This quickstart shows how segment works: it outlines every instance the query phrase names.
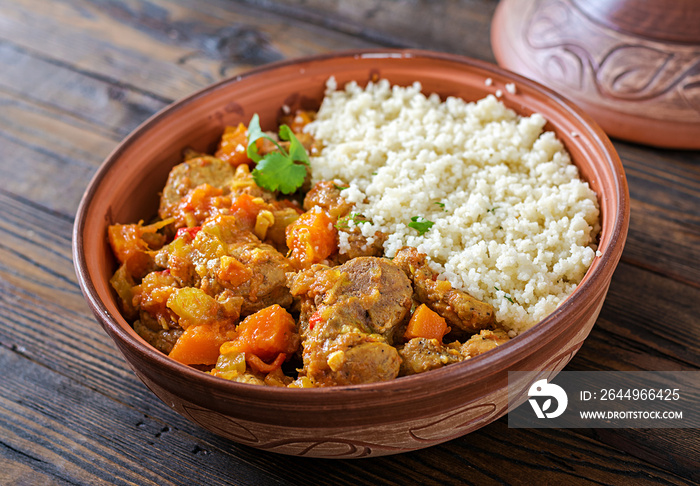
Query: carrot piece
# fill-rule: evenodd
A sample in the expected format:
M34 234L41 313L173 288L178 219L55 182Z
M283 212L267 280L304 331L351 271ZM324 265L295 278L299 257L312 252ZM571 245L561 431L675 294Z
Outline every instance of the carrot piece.
M239 123L238 126L227 126L224 131L221 137L218 148L215 154L216 157L230 164L234 167L243 164L252 165L253 161L248 157L247 152L248 137L247 128L243 123Z
M437 339L441 344L443 336L450 330L444 318L432 310L426 304L421 304L414 312L408 324L404 337L407 340L420 337L430 339Z
M244 223L244 225L252 231L255 225L258 213L263 209L265 209L265 205L261 198L255 198L248 194L241 194L236 199L231 206L231 210L238 220Z
M126 265L131 276L141 278L151 269L152 257L148 252L160 249L167 239L157 231L173 221L168 219L149 225L144 226L142 222L135 224L116 224L108 226L108 239L113 251L119 262Z
M228 281L230 283L234 286L239 286L248 281L253 277L253 271L235 258L227 255L223 255L220 260L220 267L217 273L217 277L222 280Z
M288 125L292 131L296 134L303 134L304 127L315 119L315 112L311 111L303 110L297 110L293 113L291 113L282 117L280 121L284 124Z
M312 264L321 262L337 251L338 247L338 236L334 218L322 211L311 210L303 214L286 228L286 243L291 252L290 259L298 268L309 268Z
M188 327L178 339L168 356L186 365L212 365L216 364L219 354L220 346L226 342L233 340L236 336L235 324L231 322L221 322L217 321L204 323Z
M272 372L280 368L288 356L284 353L279 353L275 359L275 360L268 364L263 361L257 356L253 354L246 354L246 360L249 366L255 371L259 373L267 374Z
M300 340L293 317L281 306L275 304L259 311L245 318L239 325L237 329L238 334L232 342L226 344L226 349L234 349L245 353L254 355L266 362L276 359L280 353L290 355L295 352L299 344Z

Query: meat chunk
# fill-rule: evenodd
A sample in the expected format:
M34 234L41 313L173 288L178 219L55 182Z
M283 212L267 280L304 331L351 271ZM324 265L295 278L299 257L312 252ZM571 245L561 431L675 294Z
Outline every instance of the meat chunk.
M339 242L339 252L338 257L340 262L345 262L358 257L365 256L379 256L383 255L384 251L383 245L387 238L386 234L380 232L376 232L371 239L364 236L357 226L350 228L342 226L342 224L338 224L339 232L338 236Z
M397 350L380 335L368 332L364 312L355 299L350 305L335 305L323 307L314 313L302 337L303 374L311 380L315 386L329 386L368 383L391 380L399 374L400 360Z
M242 298L240 314L246 316L275 303L285 307L291 306L293 300L286 283L286 273L293 270L289 260L272 246L260 241L239 218L233 215L218 214L208 220L193 236L186 234L175 240L158 254L156 260L168 269L173 278L181 285L198 287L207 294L218 299L227 301L235 297Z
M357 320L362 323L361 327L371 333L380 334L391 343L398 324L402 323L409 313L412 303L412 290L410 282L404 273L388 259L372 257L359 257L340 266L331 268L319 265L315 265L305 272L300 272L292 282L291 290L293 295L304 295L311 298L318 309L344 305L358 313Z
M347 201L341 197L341 187L337 185L334 181L320 181L309 191L305 197L303 204L304 210L309 211L315 207L319 207L332 217L338 219L348 214L355 205Z
M160 329L154 330L143 324L141 320L136 320L133 325L135 332L153 347L165 354L169 354L180 336L182 335L183 329L179 327L168 329Z
M412 280L417 301L425 304L444 318L453 330L458 329L469 333L473 333L493 325L494 319L494 310L490 304L479 301L465 292L453 288L448 281L437 280L437 276L426 263L426 255L411 247L406 247L397 252L393 260Z
M460 347L460 351L465 358L473 357L489 351L506 342L510 339L506 332L500 329L491 330L485 329L474 335Z
M337 351L329 357L327 361L334 374L333 379L334 383L340 385L349 385L361 383L368 383L386 381L396 378L398 369L400 365L400 358L395 348L384 342L374 341L366 341L342 351Z
M412 302L412 291L410 282L402 270L384 258L360 257L337 267L316 265L291 277L290 286L292 294L302 299L300 331L303 341L304 374L318 386L357 384L381 381L395 378L398 374L401 360L396 349L391 345L397 331L408 315Z
M371 329L375 332L381 334L391 341L391 334L395 329L397 324L402 322L410 310L412 302L412 289L409 281L397 266L386 259L369 257L358 257L341 266L341 271L345 273L349 281L349 285L339 288L335 288L325 296L326 302L338 302L350 298L357 298L366 312Z
M443 367L443 366L461 361L464 359L459 350L449 346L444 346L435 339L418 338L414 338L398 349L402 360L400 371L401 376L415 374Z
M476 334L472 335L467 341L461 344L457 341L444 345L435 339L417 338L410 339L404 346L398 348L402 360L400 371L401 376L424 372L475 357L502 345L510 339L505 331L501 329L492 330L485 329Z
M248 242L229 246L227 254L209 263L204 270L201 286L202 290L211 295L218 295L225 291L230 296L241 296L243 300L240 312L241 316L249 315L273 304L278 304L283 307L289 307L292 303L292 297L286 285L286 273L293 270L289 261L272 246L264 243Z
M174 167L171 171L161 196L159 211L159 215L162 220L173 216L179 205L181 200L191 190L204 184L229 192L231 183L234 177L234 170L229 164L211 156L200 156L186 161Z

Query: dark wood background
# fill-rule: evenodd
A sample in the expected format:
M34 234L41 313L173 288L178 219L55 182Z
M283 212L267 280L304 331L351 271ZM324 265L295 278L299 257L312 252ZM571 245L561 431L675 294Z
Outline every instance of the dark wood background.
M345 461L300 459L257 451L214 436L173 413L138 381L90 313L77 284L71 257L71 228L80 196L100 163L124 136L165 105L217 80L277 60L335 50L380 46L409 46L453 52L493 62L488 29L497 0L428 1L424 0L285 1L169 0L0 0L0 485L137 485L396 484L696 484L700 479L700 434L697 429L632 430L628 429L508 429L505 418L467 436L427 450L376 459ZM700 362L700 152L661 150L615 141L630 184L632 218L627 245L596 327L567 370L698 370Z

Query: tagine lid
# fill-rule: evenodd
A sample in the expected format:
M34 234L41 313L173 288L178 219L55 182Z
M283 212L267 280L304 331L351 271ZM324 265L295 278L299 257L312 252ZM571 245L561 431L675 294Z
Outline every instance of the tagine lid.
M685 149L700 149L700 20L700 3L695 0L501 0L492 21L491 40L495 57L501 66L540 82L569 98L591 115L611 137L652 146Z

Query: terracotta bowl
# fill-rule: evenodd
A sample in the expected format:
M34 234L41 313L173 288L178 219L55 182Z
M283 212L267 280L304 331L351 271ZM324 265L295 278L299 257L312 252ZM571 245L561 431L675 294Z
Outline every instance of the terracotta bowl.
M157 113L120 144L99 169L83 197L76 218L73 247L76 270L84 294L97 319L116 344L138 377L165 403L184 416L212 432L253 447L292 455L337 458L369 457L403 452L428 447L469 433L505 415L508 405L508 371L536 371L541 376L553 376L575 355L597 319L625 241L629 217L628 189L620 160L606 135L586 114L555 93L531 81L490 64L458 56L414 50L371 50L332 54L272 64L203 89ZM475 100L499 90L506 105L523 114L541 112L569 150L581 173L598 194L602 213L601 252L577 289L555 312L532 329L491 352L441 369L377 384L319 389L288 389L241 384L220 379L175 362L145 343L122 317L108 281L116 267L105 235L109 224L150 219L156 212L159 193L172 166L180 161L182 148L211 149L225 125L248 121L254 112L260 115L263 127L272 128L282 106L317 108L329 77L334 75L339 84L382 77L404 86L420 80L425 91ZM506 83L515 83L515 94L505 90ZM518 383L517 390L526 390L530 383Z

